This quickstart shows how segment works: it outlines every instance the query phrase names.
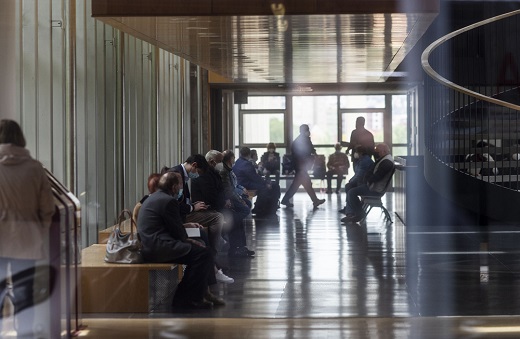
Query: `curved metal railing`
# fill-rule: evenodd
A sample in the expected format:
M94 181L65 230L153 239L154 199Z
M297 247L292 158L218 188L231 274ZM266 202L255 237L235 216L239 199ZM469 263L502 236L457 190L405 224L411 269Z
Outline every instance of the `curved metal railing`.
M519 10L491 18L455 31L433 42L423 53L421 59L423 69L431 78L426 85L427 91L426 96L428 116L433 128L427 132L426 147L438 160L459 171L470 174L484 181L512 189L518 189L517 178L520 161L520 106L519 75L515 62L520 55L515 55L519 46L515 39L509 39L520 27ZM448 77L456 79L448 81ZM432 78L437 84L432 83Z
M513 196L518 200L520 172L520 45L518 37L520 32L520 10L488 19L455 31L437 40L425 49L421 58L423 68L428 75L425 81L425 117L427 126L425 144L430 165L425 167L425 176L433 188L438 187L443 180L451 183L441 192L466 202L467 207L483 212L487 205L482 198L467 198L472 195L482 195L482 191L489 192L490 187L499 188L498 195L506 191L510 200ZM447 173L445 167L456 172L448 181L438 172ZM496 217L499 213L490 212L485 214L492 214ZM468 184L475 189L467 189Z

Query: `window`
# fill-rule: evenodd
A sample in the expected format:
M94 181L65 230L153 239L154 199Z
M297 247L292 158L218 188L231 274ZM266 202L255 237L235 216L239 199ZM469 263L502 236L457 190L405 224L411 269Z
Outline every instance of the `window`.
M338 140L337 130L338 126L337 105L337 96L295 96L293 99L293 134L295 138L299 133L299 127L303 124L308 124L311 131L311 138L314 145L319 145L335 144Z
M252 113L243 113L242 120L242 140L244 144L266 144L270 142L273 142L277 144L284 144L284 113L259 113L255 111Z
M349 95L347 96L341 96L340 101L340 107L343 109L348 109L371 108L385 108L385 95Z
M240 114L241 112L241 125L239 129L241 134L241 144L249 145L254 144L265 144L272 142L280 145L284 145L284 128L285 108L286 104L285 100L285 96L248 96L248 104L241 105Z
M407 111L407 95L392 95L392 140L394 148L393 155L407 155L408 136L407 133L408 125L407 118L408 120Z

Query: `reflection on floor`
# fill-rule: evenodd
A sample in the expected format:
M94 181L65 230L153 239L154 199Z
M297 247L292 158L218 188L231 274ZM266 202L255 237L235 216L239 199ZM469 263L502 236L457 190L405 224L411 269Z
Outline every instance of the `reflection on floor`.
M218 259L226 274L234 278L235 284L214 286L213 292L226 299L226 306L209 311L171 314L167 309L149 314L99 314L83 316L88 329L79 335L90 338L325 338L475 338L520 337L520 328L512 326L519 321L520 307L520 228L511 225L469 226L405 227L393 212L393 197L390 192L383 200L393 216L393 223L384 222L379 209L373 209L365 223L343 225L339 220L344 195L322 195L328 201L314 211L306 193L297 193L293 210L282 207L274 218L252 220L248 225L249 247L257 252L256 258L229 258L222 254Z

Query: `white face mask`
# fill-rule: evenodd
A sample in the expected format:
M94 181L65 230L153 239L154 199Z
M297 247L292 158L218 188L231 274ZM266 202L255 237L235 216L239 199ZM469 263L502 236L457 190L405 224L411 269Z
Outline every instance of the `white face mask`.
M359 153L355 152L357 153L354 153L354 157L355 159L359 159L360 155L359 157Z

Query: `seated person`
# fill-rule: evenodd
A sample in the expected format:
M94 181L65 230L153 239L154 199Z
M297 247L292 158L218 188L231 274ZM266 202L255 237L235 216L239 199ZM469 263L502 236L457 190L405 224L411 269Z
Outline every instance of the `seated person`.
M253 214L262 215L270 214L274 211L268 207L265 203L258 203L267 201L274 202L278 202L280 190L279 185L273 182L267 182L255 171L254 166L250 163L251 152L248 147L242 147L240 150L240 156L232 168L237 178L238 183L248 190L255 190L257 193L257 200L255 204L255 207L252 211Z
M232 168L235 158L234 153L227 149L223 154L222 162L216 165L215 169L219 171L222 181L225 198L229 202L233 217L233 224L231 228L228 232L228 236L230 244L230 248L228 252L228 256L243 257L251 257L255 255L255 252L250 250L246 247L246 240L245 229L243 221L250 213L251 209L251 203L248 197L247 191L242 186L238 185L236 177L232 170Z
M182 219L186 222L200 223L208 229L210 245L214 255L216 256L220 247L221 234L224 220L223 214L211 209L202 201L192 201L188 181L193 178L197 178L201 172L205 171L209 166L205 158L200 154L195 154L188 157L185 162L176 166L169 168L167 171L180 173L183 180L183 188L180 195L179 202Z
M262 175L263 167L262 169L259 163L258 165L258 155L256 150L254 149L251 150L251 155L249 159L249 160L253 165L255 169L256 172L260 175Z
M194 181L203 173L205 173L210 167L203 155L196 154L189 157L183 164L173 167L168 170L180 173L184 181L184 185L180 199L181 216L185 222L192 223L200 223L207 229L209 237L209 245L215 257L219 253L222 236L222 232L224 221L224 216L216 210L217 206L213 207L205 203L205 200L192 199L190 190L187 183L188 180ZM234 279L223 273L221 268L216 263L215 268L217 281L225 283L233 283Z
M148 191L149 193L142 198L136 205L133 210L133 218L136 222L138 218L138 214L143 202L154 192L157 190L157 186L161 175L160 173L154 173L150 174L147 181Z
M332 177L337 174L337 180L336 193L340 192L342 180L344 175L348 174L348 170L350 166L350 162L346 153L341 152L342 147L340 143L336 143L334 147L335 148L335 152L331 154L328 159L327 166L328 171L326 172L327 184L327 188L326 193L328 194L332 193L331 185Z
M186 265L183 277L176 290L172 304L173 308L192 308L197 309L213 307L213 302L208 300L222 301L209 292L208 286L216 282L214 271L214 260L212 252L200 242L188 238L179 212L179 203L176 198L179 194L183 182L179 173L169 172L160 177L157 191L149 196L143 203L138 215L137 226L142 245L142 251L143 259L147 262L167 262L178 263Z
M271 142L267 146L267 152L264 153L261 158L261 166L263 170L262 173L269 182L270 175L275 175L275 182L279 185L280 173L280 154L276 152L276 145Z
M377 160L366 174L363 180L363 184L349 190L347 194L347 204L346 208L347 216L341 219L342 222L356 222L361 220L364 216L362 207L362 203L359 196L374 196L379 197L385 193L386 187L394 172L394 164L393 157L391 156L389 147L383 143L376 145L375 152Z
M353 165L354 171L354 175L348 182L345 186L345 191L347 194L349 190L362 184L365 176L367 171L373 166L374 162L371 157L366 151L364 146L359 145L355 147L353 152L352 157L356 160ZM352 210L347 211L348 208L346 206L341 210L339 212L347 214L348 212L352 213Z

